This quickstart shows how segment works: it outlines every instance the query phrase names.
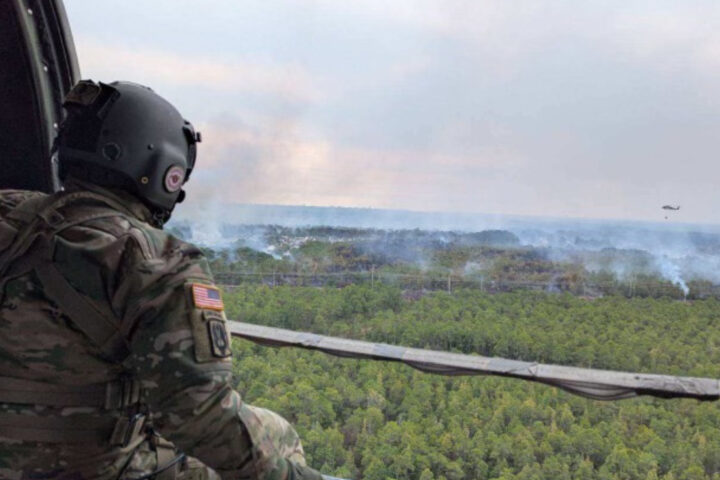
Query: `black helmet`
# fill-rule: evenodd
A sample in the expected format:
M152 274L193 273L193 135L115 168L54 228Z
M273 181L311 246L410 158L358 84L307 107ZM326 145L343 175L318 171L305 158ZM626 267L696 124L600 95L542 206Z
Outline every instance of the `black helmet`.
M185 195L181 187L189 178L195 163L196 145L202 138L170 103L147 87L129 82L97 83L83 79L68 93L63 104L67 115L61 126L53 147L54 159L58 163L60 180L64 180L69 175L103 186L121 188L137 196L153 211L155 222L161 225L169 216L176 203L181 202Z

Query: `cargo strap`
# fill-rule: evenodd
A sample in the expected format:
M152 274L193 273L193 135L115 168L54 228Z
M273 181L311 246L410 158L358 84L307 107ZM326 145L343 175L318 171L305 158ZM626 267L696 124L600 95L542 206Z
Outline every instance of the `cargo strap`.
M46 417L28 414L21 414L2 411L0 415L0 436L22 441L56 443L109 443L113 446L125 447L145 436L143 428L145 419L144 415L136 415L132 417L123 416L119 418L107 417L94 417L86 415L76 415L65 417Z
M127 379L81 386L63 385L37 381L0 376L0 403L10 403L40 405L54 407L94 407L109 410L122 409L139 403L141 396L140 385L138 381Z

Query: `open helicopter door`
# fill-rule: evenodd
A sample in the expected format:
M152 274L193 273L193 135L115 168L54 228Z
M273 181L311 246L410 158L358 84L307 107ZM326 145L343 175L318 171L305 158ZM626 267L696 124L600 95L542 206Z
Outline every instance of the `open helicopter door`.
M74 45L62 0L1 0L0 5L0 188L28 189L49 192L57 190L60 186L51 166L50 151L57 127L62 118L62 100L65 94L79 78L79 71Z

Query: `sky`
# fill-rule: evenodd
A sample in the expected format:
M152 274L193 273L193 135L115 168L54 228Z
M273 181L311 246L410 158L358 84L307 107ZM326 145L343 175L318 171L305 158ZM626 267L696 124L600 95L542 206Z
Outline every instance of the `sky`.
M152 0L65 0L83 77L106 81L121 79L144 83L172 102L203 134L197 167L189 184L184 212L196 214L231 203L334 206L566 217L647 220L720 224L720 163L717 159L720 136L720 1L679 1L347 0ZM678 213L660 210L664 204L682 205Z

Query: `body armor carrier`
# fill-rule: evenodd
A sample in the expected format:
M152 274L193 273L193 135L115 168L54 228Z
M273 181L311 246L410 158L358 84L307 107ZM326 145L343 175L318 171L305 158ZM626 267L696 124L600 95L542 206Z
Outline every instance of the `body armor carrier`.
M61 195L46 196L39 194L24 201L0 219L0 299L8 279L33 272L41 283L45 294L71 322L74 327L83 332L108 360L119 363L129 354L123 326L108 312L104 312L71 285L53 263L55 236L64 230L94 219L126 215L124 206L100 195L83 191ZM23 441L58 443L108 443L113 446L124 447L134 443L144 436L145 417L141 408L141 392L139 382L129 377L121 377L108 382L78 386L58 384L0 375L0 403L22 404L53 407L93 407L107 413L100 416L83 415L43 417L0 411L0 429L4 436ZM107 205L79 211L68 218L59 213L59 208L80 200L90 200Z

